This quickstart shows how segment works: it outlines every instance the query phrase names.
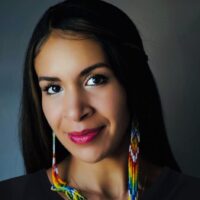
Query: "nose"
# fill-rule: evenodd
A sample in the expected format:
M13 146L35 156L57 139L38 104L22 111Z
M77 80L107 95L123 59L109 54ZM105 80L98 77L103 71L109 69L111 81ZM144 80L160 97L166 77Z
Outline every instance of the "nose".
M63 114L64 118L65 118L72 121L81 121L91 116L94 112L94 108L90 104L88 100L87 95L83 92L79 90L71 90L66 94L64 99L65 99L63 103L64 107L64 112Z

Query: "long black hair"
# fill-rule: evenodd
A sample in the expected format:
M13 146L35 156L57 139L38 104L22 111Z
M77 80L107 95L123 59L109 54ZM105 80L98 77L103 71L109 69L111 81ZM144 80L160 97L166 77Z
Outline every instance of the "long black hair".
M128 99L128 104L132 118L138 122L141 135L141 153L144 159L160 166L167 166L179 170L179 168L171 152L166 133L158 91L152 74L148 65L148 58L145 52L140 35L135 25L125 13L118 8L110 4L100 0L68 0L51 7L47 10L42 17L35 28L28 47L25 61L23 81L23 91L21 108L20 129L20 135L25 166L27 173L33 172L39 169L51 167L51 142L52 131L46 120L41 107L41 95L36 74L34 68L34 60L41 46L53 30L60 30L64 33L71 32L80 34L95 39L102 47L111 67L117 78L126 91ZM57 158L59 162L67 156L67 150L58 142L57 149Z

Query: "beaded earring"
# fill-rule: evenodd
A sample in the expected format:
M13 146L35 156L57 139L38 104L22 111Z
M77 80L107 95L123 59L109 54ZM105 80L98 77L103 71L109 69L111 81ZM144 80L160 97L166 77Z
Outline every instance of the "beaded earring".
M129 147L128 162L128 200L138 200L138 160L139 148L140 136L139 131L135 128L134 127L131 131L131 138ZM53 133L53 139L52 143L53 147L52 171L52 179L53 185L51 186L51 190L54 191L59 192L63 192L69 199L70 200L88 200L82 195L81 195L79 191L72 187L68 186L67 187L67 183L63 181L60 177L58 173L58 170L56 162L55 145L55 133Z
M55 144L56 136L55 138L55 133L53 133L53 139L52 143L53 149L52 169L52 179L53 185L51 186L51 190L54 191L59 192L63 192L69 199L70 200L86 200L86 198L80 194L80 192L74 188L69 186L67 186L67 183L63 181L60 177L58 173L58 170L56 161Z
M138 198L138 167L139 165L138 160L139 150L140 134L137 128L132 128L131 133L131 138L129 147L128 164L128 200L137 200Z

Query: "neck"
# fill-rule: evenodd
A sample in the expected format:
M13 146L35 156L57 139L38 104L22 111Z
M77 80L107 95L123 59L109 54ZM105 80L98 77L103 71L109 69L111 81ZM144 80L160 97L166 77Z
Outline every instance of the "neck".
M67 179L70 185L76 187L74 188L79 188L84 194L84 191L90 191L94 192L98 194L105 194L106 196L113 197L117 197L122 196L127 193L127 153L121 153L123 154L116 156L118 157L112 157L104 159L99 162L95 163L86 163L76 159L75 158L71 158L69 168Z
M84 196L89 197L88 199L96 199L96 196L103 197L99 199L127 199L127 159L126 155L122 154L115 158L107 158L97 163L90 164L82 162L73 158L66 159L58 165L60 175L63 180L67 181L67 184L79 190ZM140 159L139 172L139 192L141 197L144 189L146 190L156 179L159 176L162 169L161 168L150 163ZM51 168L47 172L50 181L52 182L51 177Z

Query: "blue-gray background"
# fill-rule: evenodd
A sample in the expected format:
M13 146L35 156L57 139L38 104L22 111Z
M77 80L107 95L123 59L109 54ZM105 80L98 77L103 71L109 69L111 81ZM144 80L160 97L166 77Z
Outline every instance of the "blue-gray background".
M145 48L150 59L150 66L156 79L161 96L168 136L174 154L184 173L191 175L200 177L200 85L200 0L178 0L174 1L166 0L153 0L149 1L143 0L107 0L121 8L131 17L138 27L144 42ZM26 47L34 26L46 8L60 1L57 0L22 0L18 1L8 0L1 0L0 3L0 99L0 180L24 174L24 169L17 136L18 132L17 124L19 116L18 113L19 108L22 78L22 69Z

